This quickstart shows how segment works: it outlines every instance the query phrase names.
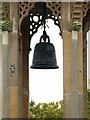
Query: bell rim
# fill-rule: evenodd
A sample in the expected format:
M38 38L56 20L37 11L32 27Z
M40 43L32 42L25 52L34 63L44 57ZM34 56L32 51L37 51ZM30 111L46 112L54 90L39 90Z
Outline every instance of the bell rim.
M29 68L36 69L58 69L60 67L57 65L52 66L46 65L31 65L31 67Z

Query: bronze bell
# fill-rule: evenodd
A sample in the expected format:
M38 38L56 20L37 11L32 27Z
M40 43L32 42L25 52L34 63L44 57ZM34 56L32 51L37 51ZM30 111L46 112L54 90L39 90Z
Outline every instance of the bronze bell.
M50 42L49 35L48 37L46 33L45 32L43 37L43 34L40 39L40 42L36 44L34 52L33 59L32 63L31 68L36 69L54 69L59 68L57 65L57 63L56 58L54 45L51 43ZM48 42L46 42L46 36L48 38ZM42 42L42 37L44 40L44 42Z

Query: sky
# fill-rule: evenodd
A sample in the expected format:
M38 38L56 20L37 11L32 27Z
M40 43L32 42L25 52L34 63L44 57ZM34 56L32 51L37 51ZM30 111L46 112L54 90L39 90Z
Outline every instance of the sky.
M62 40L59 34L60 32L60 31L59 27L55 25L53 20L48 19L48 23L47 24L49 27L50 28L46 27L47 34L48 34L50 38L50 42L54 44L56 52L57 64L59 67L59 69L51 69L53 70L49 69L48 70L32 69L30 67L29 74L30 78L29 82L30 94L30 101L31 99L33 100L38 104L39 102L43 103L41 102L46 102L59 101L63 99L63 50L62 46L63 46ZM40 38L43 33L43 27L41 30L41 26L38 30L38 31L33 37L31 41L31 45L30 46L32 49L31 53L30 51L29 60L29 66L31 66L32 62L34 48L37 43L39 43Z

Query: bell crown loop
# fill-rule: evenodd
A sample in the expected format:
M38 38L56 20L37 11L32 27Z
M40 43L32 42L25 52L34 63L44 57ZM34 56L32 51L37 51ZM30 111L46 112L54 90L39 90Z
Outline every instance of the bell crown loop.
M50 39L46 32L47 31L43 31L43 34L40 38L40 44L42 42L42 38L45 43L47 38L48 39L48 43L50 43Z

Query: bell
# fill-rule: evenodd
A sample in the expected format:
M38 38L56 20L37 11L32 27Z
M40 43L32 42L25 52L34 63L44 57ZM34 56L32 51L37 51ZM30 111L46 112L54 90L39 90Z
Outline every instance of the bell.
M36 69L54 69L59 68L57 65L57 63L56 58L54 45L52 43L51 44L48 36L48 42L44 42L46 41L42 42L41 40L43 37L42 35L40 41L40 42L36 44L33 57L31 68Z

